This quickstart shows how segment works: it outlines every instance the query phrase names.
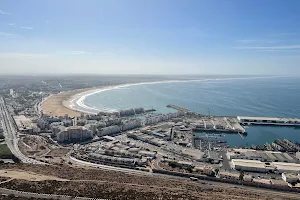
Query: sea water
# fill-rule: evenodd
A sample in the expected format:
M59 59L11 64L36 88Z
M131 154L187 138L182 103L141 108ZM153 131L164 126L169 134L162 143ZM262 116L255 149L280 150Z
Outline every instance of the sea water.
M295 77L273 77L271 78L257 78L208 80L192 82L177 82L167 83L145 84L118 88L97 93L87 97L84 101L84 104L92 108L105 111L139 107L148 108L155 108L158 112L163 113L174 112L174 110L166 107L169 104L177 105L205 115L240 116L256 116L269 117L300 118L300 79ZM285 138L295 142L300 142L300 129L296 129L291 127L251 126L247 130L248 134L243 140L238 134L226 134L225 138L230 146L240 146L261 145L267 142L271 143L277 138L281 139Z

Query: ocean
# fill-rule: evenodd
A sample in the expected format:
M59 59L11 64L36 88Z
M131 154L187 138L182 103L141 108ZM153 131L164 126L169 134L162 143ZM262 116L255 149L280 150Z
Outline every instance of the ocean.
M169 103L180 106L202 114L229 116L255 116L295 118L300 118L300 79L293 77L273 77L271 78L258 78L228 79L208 80L193 82L175 82L167 83L145 84L121 87L105 91L88 96L84 101L84 104L89 107L100 111L115 110L140 107L147 108L154 108L161 113L175 112L174 110L166 107ZM289 127L251 126L247 129L248 135L243 139L239 135L231 134L226 134L225 138L230 146L239 146L262 145L267 142L271 143L277 138L281 139L285 138L295 142L300 142L300 129Z

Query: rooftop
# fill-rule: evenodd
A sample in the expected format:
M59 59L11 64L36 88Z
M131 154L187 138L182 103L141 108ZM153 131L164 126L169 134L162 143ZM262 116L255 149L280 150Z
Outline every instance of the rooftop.
M103 138L108 140L113 141L115 140L115 138L110 136L103 136Z
M237 159L232 159L232 163L235 165L243 166L252 167L262 168L266 168L266 164L260 161L253 160Z
M300 176L298 174L288 173L282 173L286 176L284 177L293 178L300 178Z
M273 165L278 169L283 170L287 170L300 171L300 164L293 163L277 162L273 162Z
M270 180L273 185L287 186L287 182L286 182L281 179L281 180L272 179Z
M254 178L253 181L254 182L265 184L271 184L271 181L268 179L260 179Z
M219 171L219 175L228 176L235 177L239 177L240 176L239 173L233 172L225 171L221 170L223 171Z
M72 126L65 128L68 130L74 130L78 129L83 130L87 130L87 128L83 126Z

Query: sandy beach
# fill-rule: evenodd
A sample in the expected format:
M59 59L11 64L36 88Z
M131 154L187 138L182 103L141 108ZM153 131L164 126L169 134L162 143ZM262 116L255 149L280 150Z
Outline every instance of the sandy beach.
M80 106L81 107L86 107L83 103L84 98L95 93L97 93L103 91L112 89L118 87L125 86L123 85L115 85L113 86L102 86L90 88L80 89L70 91L62 92L58 94L51 95L44 100L41 105L43 114L50 116L56 117L68 115L70 117L77 117L84 113L95 114L99 112L89 112L85 110L78 110L75 108L75 104Z
M57 116L63 116L67 114L67 115L71 117L75 117L80 116L81 112L72 109L68 106L67 106L74 96L83 92L90 90L91 88L87 89L82 89L64 92L57 94L49 96L48 98L43 101L42 106L42 110L43 114L54 117Z
M132 85L136 85L134 84L121 84L123 85L103 86L102 86L91 88L80 89L69 91L64 92L57 94L52 95L46 98L42 103L42 110L43 114L50 116L56 117L63 116L67 114L70 117L77 117L81 115L83 113L94 114L98 113L98 111L88 112L89 108L84 105L83 101L87 96L100 92L120 87L124 87ZM75 104L80 107L83 108L87 108L87 110L79 110L75 108ZM144 84L142 83L136 83L139 84Z

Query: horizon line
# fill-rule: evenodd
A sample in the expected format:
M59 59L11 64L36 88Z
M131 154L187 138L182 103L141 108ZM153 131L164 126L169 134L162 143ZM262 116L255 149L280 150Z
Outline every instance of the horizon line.
M92 73L60 73L56 74L56 73L51 74L47 73L40 73L36 74L30 73L26 74L22 73L23 74L16 73L10 74L12 73L9 73L5 74L0 74L0 77L7 76L48 76L46 77L53 76L180 76L182 77L187 76L191 77L200 76L263 76L269 76L288 77L299 77L299 75L295 75L295 74L292 75L288 74L284 75L280 74L213 74L209 73L205 74L165 74L145 73L142 73L138 74L134 73L130 74L120 73L96 73L98 74Z

